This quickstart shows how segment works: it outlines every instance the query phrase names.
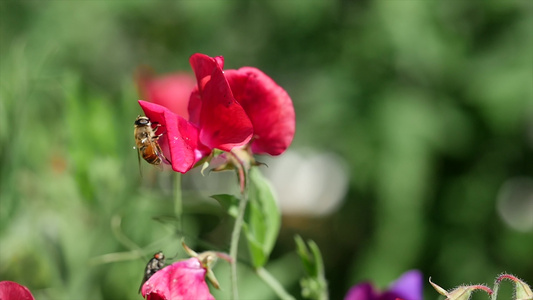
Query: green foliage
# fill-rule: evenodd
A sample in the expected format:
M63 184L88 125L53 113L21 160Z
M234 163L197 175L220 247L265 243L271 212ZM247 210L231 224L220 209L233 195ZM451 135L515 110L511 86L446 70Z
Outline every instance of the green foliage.
M277 239L279 232L281 221L281 217L279 209L276 203L272 188L268 181L262 176L258 168L252 168L249 173L249 206L250 210L245 214L245 219L249 220L248 227L249 235L250 249L252 253L253 262L255 267L260 267L265 265Z
M300 283L302 290L302 296L307 299L325 300L328 299L328 290L324 272L324 265L321 253L316 243L311 240L306 244L298 234L295 238L297 252L301 260L305 273L305 277L301 279Z
M279 209L276 204L272 188L268 182L254 166L249 173L249 198L244 217L244 223L243 228L252 260L252 264L256 269L265 265L275 244L279 231L281 219ZM211 196L220 203L230 216L237 218L239 202L242 200L232 195L223 194Z

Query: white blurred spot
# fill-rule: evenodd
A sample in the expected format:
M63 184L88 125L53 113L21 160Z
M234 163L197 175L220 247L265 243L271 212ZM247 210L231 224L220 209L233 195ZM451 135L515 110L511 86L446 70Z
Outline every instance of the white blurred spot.
M529 231L533 229L533 178L519 177L507 180L501 187L498 195L497 208L498 212L505 223L514 229L521 231Z
M290 150L278 157L273 158L265 157L259 158L258 160L266 163L269 167L263 169L264 173L272 183L276 191L280 207L283 214L288 215L303 215L320 216L329 214L335 211L341 203L346 192L348 184L348 176L347 171L341 158L331 153L301 153Z

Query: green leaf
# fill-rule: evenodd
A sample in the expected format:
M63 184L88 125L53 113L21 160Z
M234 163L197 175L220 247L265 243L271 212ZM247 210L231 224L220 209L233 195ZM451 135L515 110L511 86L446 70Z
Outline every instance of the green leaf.
M217 200L229 215L235 218L237 217L238 211L239 199L236 197L232 195L226 194L219 194L217 195L213 195L210 197L216 200Z
M281 216L270 184L261 174L256 168L252 168L249 173L249 182L248 197L249 201L245 211L243 229L248 245L253 266L257 268L261 267L265 265L274 246L279 232L281 221ZM238 213L238 207L240 199L232 195L224 194L210 196L220 203L230 216L236 218Z
M252 256L252 261L255 267L262 267L266 263L278 237L281 221L281 215L274 196L273 189L269 182L264 178L257 168L252 168L249 173L249 205L245 217L245 221L249 227L247 231L245 228L249 242L250 252ZM260 252L255 248L260 246L262 251Z

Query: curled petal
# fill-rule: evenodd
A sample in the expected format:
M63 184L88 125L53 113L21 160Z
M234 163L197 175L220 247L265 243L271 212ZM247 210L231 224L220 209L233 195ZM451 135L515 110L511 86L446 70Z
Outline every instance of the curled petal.
M245 110L253 125L254 129L254 133L252 145L252 151L259 154L266 153L273 155L278 155L284 152L289 146L293 139L295 131L295 114L293 104L291 99L285 90L274 82L271 78L258 69L251 67L244 67L237 70L226 70L225 74L235 98Z
M15 282L9 281L0 281L0 299L5 300L34 300L34 298L30 291L26 287Z
M218 68L218 69L222 70L224 65L224 60L222 56L210 57L204 54L196 53L190 57L189 61L195 73L198 85L200 91L202 91L205 85L205 84L212 74L214 68Z
M159 105L141 100L138 101L146 115L152 123L161 125L155 135L163 134L158 141L163 151L163 154L171 161L173 170L177 172L185 173L192 168L197 160L198 144L198 129L182 117Z
M177 262L164 268L157 272L151 277L146 282L142 287L141 294L147 299L185 300L186 299L215 299L210 293L205 278L206 271L202 266L198 258L194 257L186 260Z
M202 144L212 149L216 148L225 151L230 151L233 147L242 146L249 142L252 136L253 130L252 124L241 105L234 98L231 90L222 70L220 63L217 59L201 54L196 54L190 57L191 65L197 77L198 83L198 94L194 93L190 96L198 98L190 100L189 111L199 111L199 117L197 113L191 113L191 121L197 124L200 129L199 140Z
M188 103L190 94L196 84L194 77L187 73L174 73L163 76L155 77L149 72L140 69L137 76L137 81L140 93L145 100L165 107L186 119L188 119Z

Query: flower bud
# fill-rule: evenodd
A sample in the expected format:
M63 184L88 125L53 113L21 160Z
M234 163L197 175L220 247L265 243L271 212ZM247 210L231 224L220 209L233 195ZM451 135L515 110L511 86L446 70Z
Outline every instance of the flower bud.
M533 292L529 286L528 284L514 276L509 274L502 274L496 279L495 286L495 290L499 289L499 285L502 280L507 279L513 281L515 284L515 299L518 300L533 300Z
M484 285L478 285L460 286L448 292L441 287L433 283L430 278L429 280L430 284L434 287L437 292L447 297L446 300L466 300L470 299L472 292L476 290L482 290L486 292L490 295L494 292L488 287Z

